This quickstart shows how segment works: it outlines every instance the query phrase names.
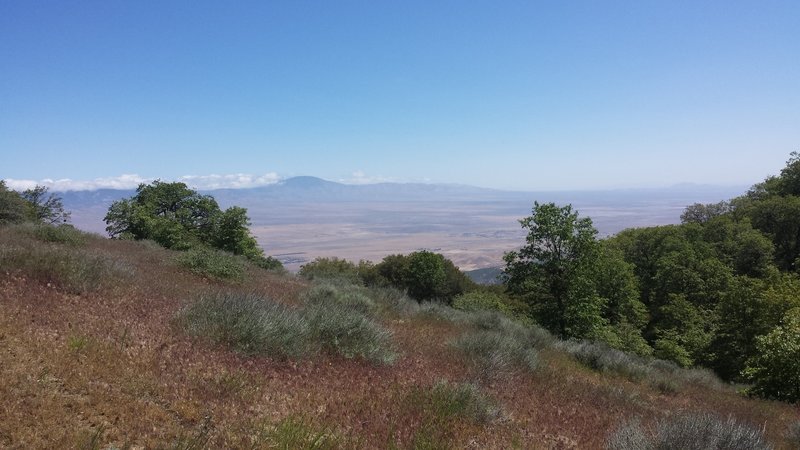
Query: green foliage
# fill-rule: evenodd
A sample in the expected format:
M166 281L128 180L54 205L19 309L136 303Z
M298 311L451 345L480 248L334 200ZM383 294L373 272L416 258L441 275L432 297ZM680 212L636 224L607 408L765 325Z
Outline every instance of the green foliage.
M730 201L707 205L696 204L687 208L682 217L682 225L626 230L607 241L608 246L618 249L627 263L632 264L638 287L640 300L646 307L649 316L643 335L657 357L669 359L685 366L696 364L711 367L727 380L741 381L746 362L762 356L757 344L779 326L783 313L800 305L800 283L795 276L800 260L800 155L793 153L780 175L753 186L746 194ZM768 375L765 371L747 370L752 381ZM594 336L620 348L625 346L614 344L614 334L608 337ZM760 388L752 391L764 395L776 395ZM617 337L626 333L616 332Z
M589 218L580 218L571 206L559 207L552 203L541 205L537 202L533 209L533 215L520 221L523 227L529 230L525 246L519 250L505 254L507 282L509 291L529 302L534 320L562 337L598 339L615 346L635 350L646 355L650 351L640 332L647 322L647 310L639 299L633 265L624 261L621 250L596 240L596 232Z
M361 286L347 283L337 279L330 280L329 278L324 281L317 281L306 291L302 294L302 298L305 304L311 306L341 305L364 314L371 314L377 312L379 305L369 294L369 290Z
M794 308L785 314L781 325L776 327L767 334L756 338L756 353L748 362L744 374L753 384L749 392L765 397L792 402L800 402L800 308Z
M522 346L538 349L542 349L550 347L555 342L555 338L546 330L538 326L511 319L507 315L494 311L475 311L477 312L467 313L462 317L461 321L470 325L479 330L496 331L521 343Z
M34 212L31 205L18 193L7 188L4 180L0 180L0 225L15 224L20 223L34 219Z
M696 203L687 207L680 217L682 223L694 223L703 224L713 219L724 215L730 212L732 208L730 203L724 201L719 203L709 204L704 204Z
M349 282L340 278L327 278L320 281L315 281L309 289L303 293L301 297L307 306L338 304L371 317L407 317L415 315L420 311L420 304L410 298L402 292L394 288L388 287L367 287Z
M97 251L67 246L57 243L44 243L35 239L37 227L25 225L0 228L0 267L7 271L17 271L43 283L49 283L70 293L81 294L113 287L131 274L133 268L123 262Z
M565 338L576 332L580 332L600 322L599 314L580 314L587 311L599 312L598 298L588 292L580 292L582 277L581 269L590 265L588 260L595 251L597 232L589 218L578 218L577 212L573 212L571 206L559 207L552 203L540 205L537 201L530 216L519 221L522 227L529 230L525 245L520 250L507 253L504 258L506 263L507 284L512 292L525 297L532 305L535 320ZM586 325L574 322L587 319L596 323ZM570 312L577 313L578 317L570 317Z
M263 250L260 249L255 239L250 233L248 228L250 224L246 209L237 206L233 206L218 214L214 221L214 226L213 233L211 237L211 245L215 248L252 259L263 257Z
M271 256L255 256L249 258L250 263L251 263L257 267L267 270L274 271L280 273L285 272L283 265L279 260Z
M636 421L626 423L608 437L605 448L612 450L768 450L773 448L767 441L762 430L738 421L732 417L724 419L710 413L683 413L662 420L657 423L654 430L647 430Z
M785 312L795 306L800 306L800 282L793 276L781 275L767 280L763 280L746 277L736 277L735 281L718 306L716 315L720 318L711 346L710 366L725 379L740 381L740 373L748 359L756 355L756 337L767 333L780 323L781 318Z
M781 172L776 188L778 194L785 196L800 196L800 154L797 152L792 152L789 159Z
M487 423L497 418L500 410L491 399L482 393L477 385L469 383L450 383L445 380L440 380L428 389L417 389L413 391L409 400L418 408L422 409L423 414L430 420L440 424L451 419L465 418L478 423Z
M363 278L369 285L389 285L406 291L409 296L419 301L437 301L449 304L456 296L474 288L475 284L448 259L440 254L427 251L419 251L406 255L389 255L373 268L359 266L359 271L364 274Z
M490 380L507 375L513 370L522 369L533 371L538 367L538 352L526 341L515 335L496 330L479 330L468 332L453 342L453 346L462 352L468 364L476 378L483 381Z
M394 361L394 353L390 350L391 336L389 332L357 311L341 303L323 304L313 304L305 308L291 308L256 295L222 292L217 294L204 296L180 312L178 322L188 334L205 339L214 344L223 344L245 354L256 355L261 354L280 358L304 356L322 350L349 358L362 358L378 364L388 364Z
M192 272L199 275L217 279L238 281L244 277L245 266L242 260L241 260L234 255L226 252L202 247L198 247L181 253L176 256L176 261L179 265L188 269Z
M515 315L512 309L507 303L507 296L489 291L477 290L462 294L456 297L452 303L452 307L459 310L472 312L477 311L497 311L510 316Z
M313 261L301 266L298 275L309 280L322 279L340 279L355 284L361 284L362 282L359 272L359 266L347 260L334 257L332 258L326 258L318 257Z
M309 324L299 311L252 294L240 294L228 292L221 292L217 294L204 296L180 312L178 321L189 335L205 339L214 344L226 345L239 352L252 355L261 354L280 358L301 356L309 352L311 346Z
M391 334L382 327L359 312L341 303L311 305L305 312L311 332L311 337L330 353L339 354L347 358L361 358L376 364L388 365L393 363L397 355L391 351Z
M684 346L677 342L679 336L676 337L675 333L668 333L668 335L660 338L655 341L654 348L654 356L658 358L675 362L683 367L690 367L694 362L690 353Z
M684 384L701 385L705 387L717 389L722 386L720 380L711 372L700 369L684 369L669 361L638 356L615 349L602 342L584 341L560 341L554 346L573 356L580 362L590 368L602 373L610 373L620 375L633 381L644 381L660 391L666 393L672 393L680 390Z
M21 196L29 203L35 221L46 224L52 225L65 223L69 220L71 213L65 210L61 198L49 192L47 187L37 185L33 189L29 189L22 192Z
M248 229L249 221L244 208L234 206L222 212L215 200L210 196L199 194L182 183L165 183L158 180L149 185L140 184L134 197L113 202L104 219L107 224L106 230L112 238L129 239L150 239L167 248L181 250L205 246L244 256L267 268L277 268L279 263L273 259L264 258L263 252Z
M749 216L754 227L765 233L772 238L775 248L775 256L777 267L787 271L795 271L799 268L794 264L800 256L800 196L773 196L752 204L749 210Z
M70 225L60 225L56 226L44 224L33 224L28 228L33 236L38 239L45 242L57 243L72 246L82 246L87 242L88 234L81 231Z

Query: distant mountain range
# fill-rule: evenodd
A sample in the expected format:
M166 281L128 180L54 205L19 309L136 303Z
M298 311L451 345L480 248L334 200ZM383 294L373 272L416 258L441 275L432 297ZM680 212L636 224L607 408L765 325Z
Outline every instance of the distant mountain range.
M345 184L310 176L298 176L274 184L251 188L206 190L199 192L214 196L221 205L227 205L268 201L332 201L355 202L371 201L392 202L425 201L524 201L535 199L560 203L590 203L595 206L605 204L618 205L623 202L650 202L691 198L714 199L708 201L717 201L741 194L747 188L742 186L731 187L707 185L683 184L665 188L646 188L528 192L524 191L508 191L456 184L390 183L363 184L359 185ZM119 199L132 196L136 190L99 189L101 190L59 192L66 206L79 209L100 204L108 204Z
M534 201L570 204L583 216L590 216L602 236L630 227L678 223L681 212L688 204L716 202L740 195L746 188L697 185L682 185L661 189L625 189L590 191L515 192L451 184L389 183L349 185L307 176L291 178L263 187L199 191L213 196L223 208L235 205L247 208L254 234L269 254L276 255L292 270L317 256L338 256L353 260L366 259L376 261L391 253L405 253L423 248L442 252L464 270L501 266L503 252L518 247L524 237L517 220L529 214ZM101 190L60 192L65 207L72 212L72 222L79 228L104 234L105 224L102 220L112 202L134 195L136 190ZM491 282L492 273L473 274L483 282Z

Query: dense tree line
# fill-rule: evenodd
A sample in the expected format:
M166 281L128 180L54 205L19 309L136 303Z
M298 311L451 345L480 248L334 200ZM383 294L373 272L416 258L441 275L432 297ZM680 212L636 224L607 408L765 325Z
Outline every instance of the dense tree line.
M531 216L520 221L529 232L524 247L506 255L506 286L509 293L529 304L532 319L564 338L603 340L614 347L671 360L685 366L702 365L713 369L726 380L753 383L753 393L791 401L800 400L800 334L800 278L800 157L794 152L779 176L769 177L740 197L715 204L689 206L682 215L681 225L628 229L609 239L598 240L590 219L580 217L569 207L535 204Z

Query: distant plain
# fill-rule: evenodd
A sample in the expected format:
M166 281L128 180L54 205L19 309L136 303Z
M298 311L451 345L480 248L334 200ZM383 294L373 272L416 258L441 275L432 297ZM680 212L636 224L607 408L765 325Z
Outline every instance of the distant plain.
M239 205L247 208L252 223L251 230L267 253L280 259L289 270L296 271L301 265L318 257L339 257L354 261L363 259L377 262L387 255L426 249L444 254L463 270L502 266L503 253L522 246L526 234L517 221L530 214L534 201L573 205L580 215L591 217L601 236L613 234L626 228L678 223L683 210L688 204L715 202L728 199L743 191L742 187L685 186L657 189L527 193L498 191L461 186L387 184L351 186L307 178L300 181L253 189L208 191L224 206ZM103 216L111 201L131 195L132 191L107 191L102 193L80 192L63 193L66 206L73 211L72 221L79 228L104 234Z

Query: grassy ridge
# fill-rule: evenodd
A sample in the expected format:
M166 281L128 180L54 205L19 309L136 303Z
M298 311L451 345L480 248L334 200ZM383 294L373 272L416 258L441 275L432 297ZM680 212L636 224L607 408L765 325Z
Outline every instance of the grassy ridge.
M0 228L0 398L0 447L49 447L122 448L127 445L151 448L463 448L470 445L486 448L600 448L622 442L659 443L664 435L678 443L689 435L684 413L708 418L704 430L722 430L716 435L749 445L758 442L778 448L797 448L800 411L788 405L746 398L706 373L631 355L589 342L558 341L543 330L494 311L464 311L437 304L415 302L396 290L358 286L342 281L316 280L312 283L247 265L234 283L196 274L174 262L181 254L146 244L110 241L66 229Z

